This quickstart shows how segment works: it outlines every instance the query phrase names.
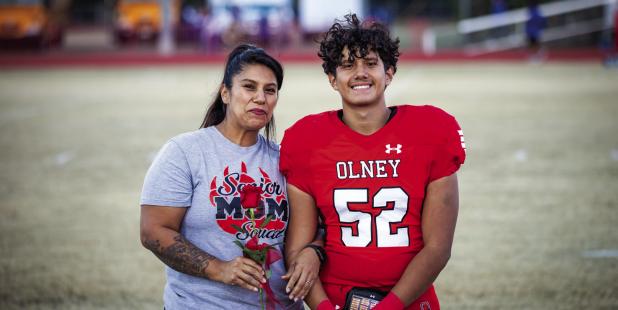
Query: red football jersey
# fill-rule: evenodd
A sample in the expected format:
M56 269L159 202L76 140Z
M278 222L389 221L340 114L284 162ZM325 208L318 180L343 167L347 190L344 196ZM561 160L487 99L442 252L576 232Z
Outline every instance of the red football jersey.
M410 261L423 247L421 224L422 206L427 185L432 181L456 172L465 159L465 148L462 131L454 118L442 110L431 106L397 106L397 112L385 126L373 134L368 136L357 133L345 125L338 116L338 110L308 116L300 120L286 131L281 146L280 168L287 181L313 197L319 210L326 228L325 248L328 259L319 276L324 283L369 287L392 287L399 279Z

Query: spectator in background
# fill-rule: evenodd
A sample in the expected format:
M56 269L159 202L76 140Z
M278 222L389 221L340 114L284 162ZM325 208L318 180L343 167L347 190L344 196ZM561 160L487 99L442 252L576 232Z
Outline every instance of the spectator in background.
M492 0L491 7L491 12L495 18L501 18L501 14L506 12L508 8L506 2L503 0ZM503 26L497 27L492 29L490 34L492 38L497 39L507 36L509 32L509 26Z
M546 19L541 13L538 5L538 1L534 0L530 0L527 7L528 13L528 19L525 25L525 29L528 46L530 53L530 61L536 63L544 61L545 57L545 52L540 43L543 29L546 27Z
M225 46L233 46L245 40L246 34L242 23L241 16L241 8L237 6L231 6L230 10L232 19L231 22L223 32L222 35L222 41Z

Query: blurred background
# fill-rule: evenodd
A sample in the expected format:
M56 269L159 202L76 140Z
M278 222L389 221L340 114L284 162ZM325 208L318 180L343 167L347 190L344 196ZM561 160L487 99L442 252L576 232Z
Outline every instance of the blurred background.
M207 106L221 83L224 57L239 42L254 42L284 62L285 77L276 112L278 142L287 128L307 114L340 108L340 97L329 86L318 59L316 38L337 19L349 12L386 23L401 42L401 55L396 76L386 92L387 105L430 104L444 109L456 117L465 132L468 159L460 171L460 211L451 260L435 283L442 309L618 309L618 74L616 56L616 0L505 1L497 0L389 0L227 0L209 1L87 0L0 0L0 309L161 309L165 278L162 263L139 243L139 198L144 175L160 147L172 136L199 128Z
M615 48L614 32L616 0L529 1L523 0L413 0L345 0L339 1L315 0L85 0L0 0L0 40L2 50L35 50L40 53L59 52L114 52L131 50L154 51L164 54L181 53L204 54L216 54L240 42L253 42L277 51L313 53L313 42L319 33L324 32L335 18L340 18L348 12L354 12L367 19L380 21L390 26L394 34L401 39L401 47L409 53L424 55L432 55L443 52L464 51L469 57L526 47L531 37L548 47L560 49L573 48L609 51Z

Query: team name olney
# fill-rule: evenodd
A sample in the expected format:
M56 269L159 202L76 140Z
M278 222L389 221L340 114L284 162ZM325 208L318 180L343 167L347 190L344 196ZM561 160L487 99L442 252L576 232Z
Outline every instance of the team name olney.
M386 178L388 177L397 178L398 174L397 170L400 160L398 159L390 159L388 160L346 161L338 162L336 163L337 177L340 179L349 179L372 178Z

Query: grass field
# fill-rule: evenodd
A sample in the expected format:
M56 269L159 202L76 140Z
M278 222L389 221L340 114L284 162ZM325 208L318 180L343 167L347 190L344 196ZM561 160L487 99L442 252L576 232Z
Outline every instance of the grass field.
M469 158L460 173L460 213L452 259L435 284L444 309L618 309L618 141L618 71L605 70L597 63L529 65L518 63L402 64L387 94L387 103L434 104L456 116L465 132ZM139 244L139 199L144 174L157 149L171 136L198 128L207 104L222 75L218 66L19 70L0 71L0 269L0 309L162 309L163 265ZM279 139L288 126L305 114L339 107L338 95L329 88L318 64L286 65L286 77L276 114Z

